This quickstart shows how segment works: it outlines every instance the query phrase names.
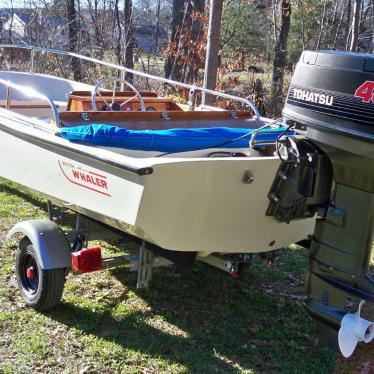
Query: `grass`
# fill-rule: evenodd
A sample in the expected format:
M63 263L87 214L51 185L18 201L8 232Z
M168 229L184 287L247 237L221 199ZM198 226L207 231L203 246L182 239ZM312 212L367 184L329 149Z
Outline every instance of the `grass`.
M192 270L181 272L168 269L156 269L150 290L135 290L136 275L123 268L68 278L62 302L55 310L42 314L25 307L18 294L14 272L14 258L15 242L5 243L5 235L14 223L22 220L46 216L43 201L38 196L19 191L13 184L0 180L0 373L40 372L49 373L258 373L330 373L339 368L339 372L349 372L349 367L339 363L336 356L318 343L316 328L302 307L303 281L307 260L307 251L299 246L281 252L278 269L271 269L260 262L252 266L240 281L235 281L224 273L200 263ZM107 255L127 250L101 243Z

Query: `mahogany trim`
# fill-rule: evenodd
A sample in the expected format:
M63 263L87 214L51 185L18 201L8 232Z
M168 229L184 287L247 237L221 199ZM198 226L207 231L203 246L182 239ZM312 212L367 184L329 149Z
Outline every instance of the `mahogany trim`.
M60 112L61 127L70 127L97 123L102 124L108 124L120 127L139 130L144 129L186 128L214 127L253 128L264 124L254 119L255 118L249 111L240 111L236 112L236 118L233 118L230 111L205 111L197 112L175 111L167 112L169 120L162 116L163 112L79 112ZM88 119L84 119L87 115Z

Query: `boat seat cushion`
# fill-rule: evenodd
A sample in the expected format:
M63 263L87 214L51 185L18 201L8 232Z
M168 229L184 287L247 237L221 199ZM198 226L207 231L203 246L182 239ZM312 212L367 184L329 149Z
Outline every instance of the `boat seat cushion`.
M91 124L91 125L62 128L59 132L60 136L71 141L84 142L95 145L124 148L134 150L169 152L181 152L207 148L217 148L221 147L230 148L247 148L251 134L257 128L232 128L226 127L194 128L192 129L180 128L160 130L132 130L104 124ZM283 126L275 128L269 128L261 130L256 136L256 140L260 141L275 142L279 136L286 130ZM243 136L243 139L233 140Z

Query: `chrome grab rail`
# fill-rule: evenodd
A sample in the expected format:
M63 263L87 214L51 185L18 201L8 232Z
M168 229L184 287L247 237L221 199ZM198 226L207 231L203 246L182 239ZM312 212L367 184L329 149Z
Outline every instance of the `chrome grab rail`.
M221 97L240 102L249 106L253 111L257 120L261 119L260 113L254 102L248 99L243 98L213 90L208 89L184 83L179 82L165 78L159 77L146 73L127 68L126 67L106 62L72 52L34 46L10 44L0 44L0 48L12 48L25 49L30 51L30 72L34 73L34 52L37 51L73 57L119 70L122 72L127 72L135 75L154 80L174 86L178 86L190 89L190 99L194 100L195 94L198 91L207 93L217 97ZM194 104L190 103L190 107L193 111Z
M9 109L11 102L11 91L16 90L20 92L27 97L36 98L47 101L51 108L54 117L55 125L59 127L59 114L56 106L52 100L48 97L42 94L31 87L27 87L19 85L3 79L0 79L0 84L6 85L7 89L6 109Z

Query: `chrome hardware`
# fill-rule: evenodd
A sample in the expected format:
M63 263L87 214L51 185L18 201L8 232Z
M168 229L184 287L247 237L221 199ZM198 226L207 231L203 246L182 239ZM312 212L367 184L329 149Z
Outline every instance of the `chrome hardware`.
M81 112L80 118L85 121L89 121L89 114L87 112L83 112L82 114Z
M163 112L161 115L162 118L166 120L170 120L170 117L168 113L167 112Z
M47 101L49 104L53 113L54 119L56 126L60 126L59 119L59 115L56 104L48 97L44 95L30 87L27 87L19 85L3 79L0 79L0 84L1 84L5 85L8 89L7 98L7 110L10 105L11 100L11 96L9 93L9 89L13 89L19 91L24 95L32 98L36 98Z
M244 174L242 178L242 182L245 184L251 184L254 180L255 179L253 174L250 170L246 170L244 173Z

